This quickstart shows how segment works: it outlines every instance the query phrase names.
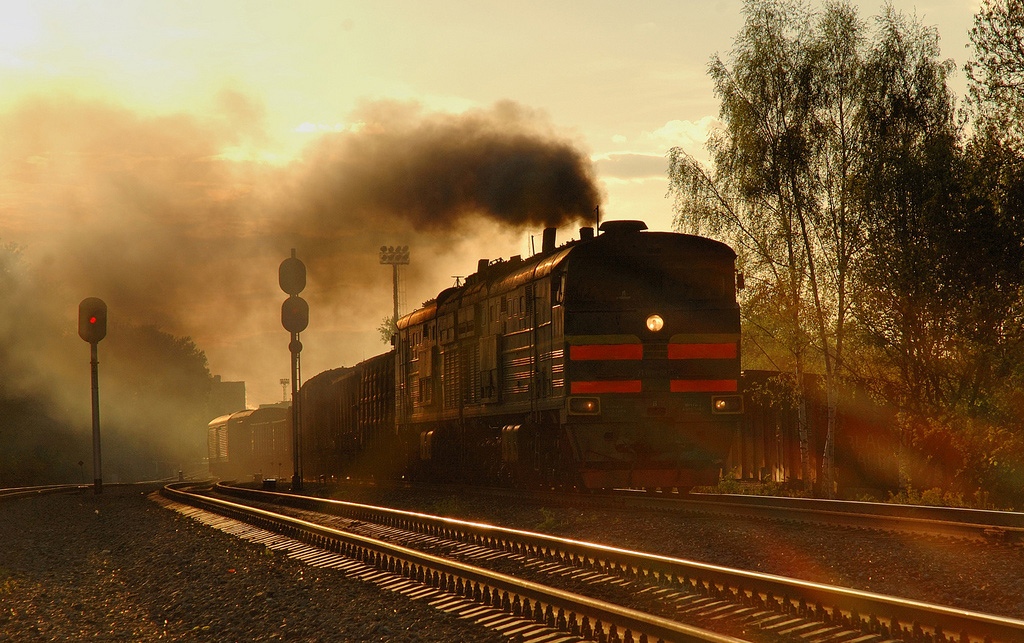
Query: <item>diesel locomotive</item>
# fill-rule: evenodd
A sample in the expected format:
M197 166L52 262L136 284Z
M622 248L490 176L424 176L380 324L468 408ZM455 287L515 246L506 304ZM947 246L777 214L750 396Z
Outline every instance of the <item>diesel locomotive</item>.
M554 228L545 229L541 251L527 259L479 260L476 272L398 321L392 350L351 367L323 372L307 381L299 391L302 473L306 478L358 475L600 489L618 487L681 489L715 482L738 430L743 407L740 385L740 324L736 293L735 252L723 243L697 236L649 231L640 221L608 221L595 234L593 228L581 228L580 238L556 247Z

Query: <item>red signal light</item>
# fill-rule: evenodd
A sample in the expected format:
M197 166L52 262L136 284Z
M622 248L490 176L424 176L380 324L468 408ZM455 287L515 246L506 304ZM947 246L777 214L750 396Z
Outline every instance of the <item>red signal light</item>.
M308 325L309 309L307 302L303 298L293 295L286 299L282 306L282 323L285 329L293 333L298 333L306 329Z
M103 339L106 335L107 317L107 305L99 298L87 298L81 302L79 309L79 334L82 339L91 343L95 343Z

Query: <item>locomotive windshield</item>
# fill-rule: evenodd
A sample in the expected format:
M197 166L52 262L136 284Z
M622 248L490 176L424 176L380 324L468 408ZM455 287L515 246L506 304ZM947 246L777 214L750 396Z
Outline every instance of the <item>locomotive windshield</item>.
M566 287L566 301L571 305L584 306L597 305L603 307L610 305L619 308L647 307L654 304L685 307L701 302L705 304L733 304L735 299L733 262L731 258L705 255L689 256L668 253L656 256L623 255L612 257L581 257L570 263Z

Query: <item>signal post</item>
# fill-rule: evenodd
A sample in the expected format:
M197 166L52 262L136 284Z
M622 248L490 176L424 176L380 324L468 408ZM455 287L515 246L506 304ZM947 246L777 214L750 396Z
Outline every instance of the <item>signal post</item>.
M101 452L99 410L98 373L98 355L97 344L105 337L107 321L107 306L103 300L93 297L84 299L80 304L79 311L79 334L81 338L89 343L91 348L91 376L92 410L94 485L95 494L102 494Z
M306 271L303 262L296 257L296 250L292 249L290 258L284 259L279 268L279 283L283 291L290 295L282 304L281 318L284 328L292 334L289 349L291 356L292 411L293 427L293 454L294 470L292 480L292 491L302 490L302 477L300 457L300 421L298 392L300 381L299 355L302 347L298 334L308 326L309 308L307 302L297 295L304 289L306 282Z

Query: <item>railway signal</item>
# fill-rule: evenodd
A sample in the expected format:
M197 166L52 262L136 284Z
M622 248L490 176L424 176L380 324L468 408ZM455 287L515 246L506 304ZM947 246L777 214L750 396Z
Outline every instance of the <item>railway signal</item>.
M285 329L293 333L297 334L306 329L308 325L309 311L308 303L302 298L296 295L291 295L283 302L281 316L283 325Z
M290 295L297 295L305 288L306 282L306 271L304 263L295 257L295 251L293 248L291 257L284 260L280 266L279 271L279 283L283 291Z
M107 307L104 301L98 298L91 297L83 300L79 307L79 326L78 331L81 338L92 345L100 341L106 336L107 314Z
M92 418L94 462L94 490L96 494L102 494L101 452L99 410L98 373L98 357L97 344L106 336L107 314L107 306L102 299L92 297L82 300L79 307L79 334L81 338L90 344L91 364Z
M306 287L306 269L304 263L296 257L296 249L291 249L291 256L283 261L279 268L279 284L283 291L290 295L282 304L281 318L283 327L290 332L289 350L291 354L293 453L294 470L292 480L292 491L302 490L302 478L300 458L300 421L298 393L300 381L300 354L302 347L298 334L308 327L309 309L307 302L297 295Z

